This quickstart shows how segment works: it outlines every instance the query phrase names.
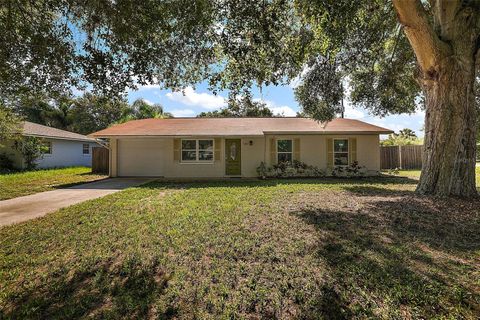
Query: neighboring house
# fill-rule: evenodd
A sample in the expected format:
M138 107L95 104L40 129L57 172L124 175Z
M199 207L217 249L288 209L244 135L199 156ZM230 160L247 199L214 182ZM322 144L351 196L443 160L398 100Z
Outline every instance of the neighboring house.
M37 168L67 167L72 166L91 166L92 160L92 147L99 146L93 139L83 135L38 124L24 121L22 135L42 138L47 150L45 154L37 161ZM4 147L0 149L0 153L6 153L14 162L14 166L19 169L23 169L25 165L21 154L13 148L13 142L7 142Z
M347 165L355 161L367 168L369 174L378 174L380 167L379 134L390 134L391 130L372 125L361 121L348 119L336 119L324 124L305 118L279 118L185 118L136 120L114 126L89 135L96 138L105 138L110 140L110 176L135 176L182 177L257 177L256 169L262 161L269 165L282 161L298 160L325 170L336 165Z

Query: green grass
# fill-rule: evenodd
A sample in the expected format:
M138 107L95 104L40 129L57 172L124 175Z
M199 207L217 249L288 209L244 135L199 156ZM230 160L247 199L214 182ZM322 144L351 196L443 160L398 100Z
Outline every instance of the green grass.
M65 187L77 184L100 179L107 177L91 173L91 168L85 167L70 167L68 168L41 170L39 170L7 174L0 174L0 200L3 200L31 194Z
M399 170L398 174L397 175L399 176L411 178L415 179L419 179L420 178L421 170ZM480 189L480 168L478 165L476 168L476 177L477 189ZM387 171L384 171L384 173L387 173Z
M130 319L134 318L223 319L255 318L312 319L372 318L395 319L405 318L476 319L480 312L480 200L442 199L413 196L416 180L394 177L362 180L305 180L191 183L153 183L73 206L26 223L0 228L0 318L45 319L66 318Z

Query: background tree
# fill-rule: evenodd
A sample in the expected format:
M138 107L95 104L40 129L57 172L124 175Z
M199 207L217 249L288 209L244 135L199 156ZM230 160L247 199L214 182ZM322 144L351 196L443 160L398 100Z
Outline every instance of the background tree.
M389 135L387 139L381 141L381 145L386 146L395 146L414 145L418 145L423 143L423 141L417 137L416 133L412 130L408 128L407 128L400 130L398 134L394 133Z
M172 118L173 116L171 113L165 112L162 105L158 104L151 104L141 98L136 100L129 106L125 109L121 117L114 123L122 123L133 120L145 119L152 118L159 119L168 118Z
M49 98L45 95L24 95L22 96L18 96L14 101L10 101L10 107L16 114L24 119L24 120L40 124L66 130L70 124L69 113L71 106L72 98L67 95L60 96L56 98Z
M144 99L138 99L130 105L123 96L118 96L114 97L86 92L83 96L75 97L68 95L60 95L54 98L49 99L42 95L26 96L19 98L11 104L12 116L15 114L27 121L74 132L82 134L87 134L104 129L115 123L122 123L130 120L152 118L168 118L174 116L164 110L160 104L148 104Z
M15 115L11 110L1 105L0 106L0 148L4 145L7 140L16 140L20 135L22 129L21 124L20 118Z
M234 94L242 94L253 86L286 83L300 75L300 84L294 92L305 113L320 121L327 121L335 116L345 95L343 84L347 83L353 104L369 109L373 114L380 115L414 112L419 105L426 107L424 163L417 191L421 193L471 196L477 194L475 184L475 151L476 113L474 85L478 78L480 38L480 2L475 0L325 0L321 1L299 0L258 1L254 0L174 0L166 2L90 0L84 1L20 0L1 4L0 18L0 91L3 99L9 99L25 91L60 91L73 85L92 84L94 89L114 94L136 84L157 83L164 88L180 89L206 79L213 89L227 89Z
M237 97L230 99L227 107L222 109L208 112L204 112L200 113L197 117L273 117L273 112L268 108L264 102L260 101L254 101L250 93L247 93L241 97Z
M399 136L401 136L407 139L416 139L418 138L414 130L407 128L405 128L399 131Z
M121 119L124 115L130 111L130 107L127 101L122 97L110 97L88 93L86 93L81 97L79 97L74 100L71 110L70 110L72 122L69 130L82 134L87 134L104 129Z

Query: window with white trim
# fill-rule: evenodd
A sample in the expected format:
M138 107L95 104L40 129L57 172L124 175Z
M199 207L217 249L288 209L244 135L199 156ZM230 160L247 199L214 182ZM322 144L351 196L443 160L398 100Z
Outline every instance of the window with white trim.
M181 156L182 162L213 162L214 156L214 139L182 139L181 144Z
M334 139L334 151L333 149L334 165L337 166L347 166L349 162L349 152L348 139Z
M85 155L89 155L90 153L90 148L89 144L83 144L83 148L82 153Z
M52 142L50 141L44 141L43 144L43 154L51 155L52 153Z
M292 162L293 158L293 143L291 139L284 139L282 140L277 140L277 161L278 163L285 162Z

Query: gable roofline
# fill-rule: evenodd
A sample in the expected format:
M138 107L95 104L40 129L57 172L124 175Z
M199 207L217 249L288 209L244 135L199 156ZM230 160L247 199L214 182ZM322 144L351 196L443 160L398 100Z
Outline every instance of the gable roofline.
M51 127L27 121L22 122L22 130L21 134L24 136L29 136L34 137L54 139L65 140L77 141L90 142L95 142L95 139L91 138L87 136L72 132Z

